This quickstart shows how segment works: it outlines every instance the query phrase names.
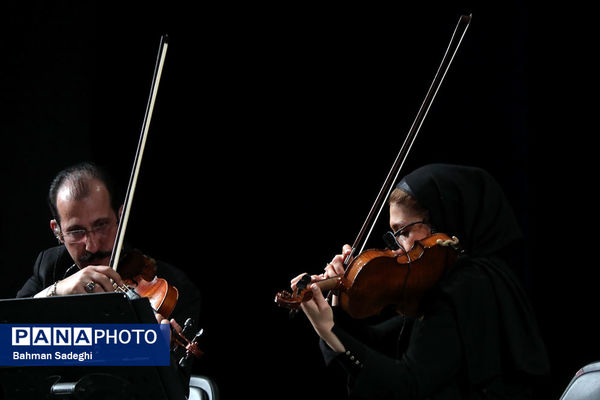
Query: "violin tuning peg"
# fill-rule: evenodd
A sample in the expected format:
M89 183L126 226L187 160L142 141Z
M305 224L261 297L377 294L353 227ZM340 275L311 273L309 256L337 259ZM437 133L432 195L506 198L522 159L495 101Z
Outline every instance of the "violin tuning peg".
M193 328L194 322L191 318L188 318L184 323L184 325L182 329L182 335L188 337L188 335L192 333L193 332Z
M200 337L203 333L203 328L201 328L196 334L194 337L192 341L196 342Z
M187 356L182 357L179 362L179 366L184 369L187 369L191 364L192 359L191 359L190 355L185 355Z

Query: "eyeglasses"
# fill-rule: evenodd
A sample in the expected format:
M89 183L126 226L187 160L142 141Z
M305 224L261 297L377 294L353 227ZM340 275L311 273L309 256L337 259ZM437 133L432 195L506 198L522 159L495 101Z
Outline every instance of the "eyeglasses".
M423 220L419 221L416 221L408 224L402 227L395 232L389 231L383 235L383 239L389 249L393 250L397 250L403 247L398 243L397 237L404 236L409 229L411 227L418 224L425 224L427 223Z
M422 221L416 221L408 224L404 226L397 230L398 231L393 232L393 236L396 238L398 238L400 236L405 234L409 228L415 225L420 224L426 224L424 220L420 220Z
M107 235L115 222L113 221L105 221L98 224L94 227L90 229L79 229L67 231L62 234L64 241L70 244L74 244L82 242L89 235L93 233L98 236L103 237Z

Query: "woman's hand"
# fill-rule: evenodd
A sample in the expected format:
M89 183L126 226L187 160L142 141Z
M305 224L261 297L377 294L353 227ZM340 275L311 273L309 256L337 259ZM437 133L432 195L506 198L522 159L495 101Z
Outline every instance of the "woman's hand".
M294 289L294 292L297 288L297 286L298 282L308 273L302 273L291 280L290 285L293 291ZM311 275L311 282L314 282L321 279L321 275Z
M347 244L343 246L342 254L335 255L331 262L326 265L324 274L323 275L327 278L341 275L345 273L344 262L345 258L350 254L351 250L351 246Z
M344 262L345 258L351 253L351 246L347 244L343 246L342 254L335 255L331 262L327 264L325 268L325 272L318 276L322 279L325 279L341 275L345 273ZM338 306L338 298L335 294L332 297L332 306Z
M344 264L344 260L351 252L351 246L346 244L343 247L342 253L335 256L330 263L326 265L323 273L318 275L311 275L311 283L310 288L313 292L313 296L311 300L301 303L301 307L317 333L334 351L340 352L344 352L345 348L335 334L331 331L334 325L333 315L333 311L330 305L325 299L321 290L314 282L316 281L343 275L345 271ZM307 274L304 273L297 276L291 280L291 288L296 291L298 282ZM337 306L337 295L332 296L332 304Z
M313 298L310 300L302 303L301 307L305 314L308 318L318 335L335 351L340 352L344 352L345 348L335 334L331 331L334 325L333 314L332 308L325 299L320 289L316 284L312 284L310 287L313 292Z
M345 271L343 263L345 258L350 254L351 250L351 246L344 244L342 253L335 256L330 263L326 264L325 268L323 273L318 275L311 275L311 283L316 281L343 275ZM296 288L298 283L306 273L302 273L291 280L291 287L294 291Z

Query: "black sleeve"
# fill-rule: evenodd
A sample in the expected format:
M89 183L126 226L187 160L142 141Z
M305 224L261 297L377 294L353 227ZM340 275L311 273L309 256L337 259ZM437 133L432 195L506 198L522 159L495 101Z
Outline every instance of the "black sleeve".
M64 278L66 273L74 263L65 247L62 245L50 248L40 252L33 267L33 274L25 283L23 287L17 292L17 297L32 297L55 282Z
M45 288L44 279L41 273L40 273L42 262L44 258L44 252L41 252L38 256L33 268L33 275L26 281L24 285L17 293L17 298L29 297L33 296Z
M399 359L374 349L375 344L369 345L359 340L337 324L332 330L344 345L346 349L346 353L334 353L322 342L321 347L327 362L340 364L349 376L349 391L353 397L374 399L385 398L396 398L409 399L427 397L453 382L460 368L461 358L461 347L454 316L449 306L442 305L425 317L414 322L407 351Z

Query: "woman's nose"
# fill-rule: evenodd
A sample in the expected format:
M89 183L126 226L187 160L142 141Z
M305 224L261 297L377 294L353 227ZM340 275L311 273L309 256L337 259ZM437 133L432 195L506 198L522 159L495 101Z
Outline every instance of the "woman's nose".
M412 245L409 248L407 241L405 240L401 240L400 238L396 238L396 242L399 246L394 252L395 255L398 256L405 254L411 249Z
M409 251L413 247L414 241L414 240L409 237L400 237L396 239L401 248L402 253L405 253Z

